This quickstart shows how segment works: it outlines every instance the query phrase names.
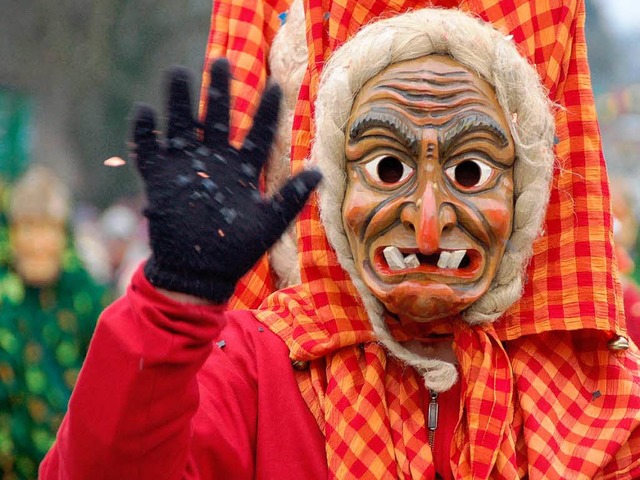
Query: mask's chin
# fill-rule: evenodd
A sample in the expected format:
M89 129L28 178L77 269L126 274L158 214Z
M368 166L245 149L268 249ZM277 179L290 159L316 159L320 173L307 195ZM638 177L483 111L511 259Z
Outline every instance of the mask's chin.
M461 292L449 285L432 283L427 285L416 282L407 281L382 290L370 287L373 293L382 303L388 311L398 316L401 321L411 321L421 323L426 323L457 315L474 302L481 294L476 295L473 291Z

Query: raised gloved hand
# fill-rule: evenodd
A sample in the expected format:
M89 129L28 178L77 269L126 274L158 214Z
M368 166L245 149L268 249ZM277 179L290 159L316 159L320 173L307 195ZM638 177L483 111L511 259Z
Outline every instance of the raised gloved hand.
M145 266L145 275L153 285L167 290L185 293L221 304L232 295L237 282L278 239L298 213L321 178L319 171L308 170L290 179L280 191L270 199L263 198L258 189L260 171L268 156L276 128L281 94L279 86L268 87L259 106L252 128L240 150L229 145L229 64L224 58L212 65L206 120L202 126L192 116L189 75L184 69L176 68L169 75L168 127L165 141L156 139L154 111L143 105L137 108L133 137L138 168L144 181L148 202L145 212L149 222L149 235L152 254Z

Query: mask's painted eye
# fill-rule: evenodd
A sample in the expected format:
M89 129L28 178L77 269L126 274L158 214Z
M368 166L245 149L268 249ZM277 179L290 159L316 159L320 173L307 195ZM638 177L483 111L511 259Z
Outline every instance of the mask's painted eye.
M495 168L482 161L474 159L468 159L460 162L453 166L446 168L445 172L449 179L453 182L455 186L462 190L480 190L487 186L490 181L495 177L496 172Z
M407 164L392 156L380 156L368 162L365 166L366 173L374 183L381 184L387 186L396 185L408 179L413 173L414 169Z

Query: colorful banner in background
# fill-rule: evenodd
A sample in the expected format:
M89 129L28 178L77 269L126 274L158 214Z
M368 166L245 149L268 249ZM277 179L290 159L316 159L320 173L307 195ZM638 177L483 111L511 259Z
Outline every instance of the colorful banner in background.
M28 95L18 91L0 86L0 178L11 183L24 172L30 160L31 146L31 122L32 104L31 99Z

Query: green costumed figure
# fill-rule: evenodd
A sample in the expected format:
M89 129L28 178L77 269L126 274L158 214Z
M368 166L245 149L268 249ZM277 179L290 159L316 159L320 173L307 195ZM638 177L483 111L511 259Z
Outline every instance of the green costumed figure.
M53 442L59 425L65 411L99 314L111 299L106 289L94 282L82 265L74 250L68 227L70 204L67 189L46 167L35 166L12 188L0 187L1 210L0 227L0 480L35 479L39 463Z

